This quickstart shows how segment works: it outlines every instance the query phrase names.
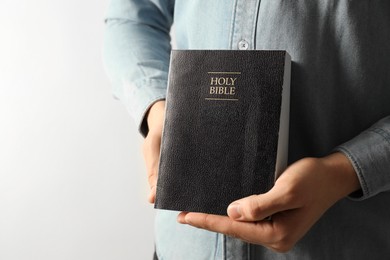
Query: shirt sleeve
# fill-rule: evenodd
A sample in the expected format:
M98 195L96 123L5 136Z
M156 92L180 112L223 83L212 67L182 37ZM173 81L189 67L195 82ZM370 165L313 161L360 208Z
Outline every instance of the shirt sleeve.
M390 116L387 116L351 140L337 147L336 150L342 152L350 159L359 179L362 189L360 194L353 194L349 197L353 199L362 200L373 196L381 192L388 191L390 190Z
M173 21L173 10L174 0L111 0L108 7L105 17L105 31L103 53L103 57L106 70L111 82L113 96L121 101L135 121L141 134L145 137L148 131L147 124L143 123L145 114L151 105L159 100L165 99L166 92L170 52L171 48L170 41L170 31Z

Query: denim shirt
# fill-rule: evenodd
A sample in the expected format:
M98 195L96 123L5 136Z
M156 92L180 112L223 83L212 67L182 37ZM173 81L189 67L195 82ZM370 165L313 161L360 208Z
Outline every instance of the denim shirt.
M112 0L107 11L104 56L106 68L112 83L114 96L121 100L136 122L142 135L147 135L147 127L143 122L146 111L154 102L165 98L170 50L170 28L174 21L177 49L275 49L287 50L292 56L290 135L289 159L290 163L307 156L323 156L335 151L343 152L351 161L361 184L361 191L341 200L328 210L292 250L284 254L273 252L260 246L251 245L230 237L178 224L175 219L178 212L159 211L156 217L156 250L160 259L176 260L207 259L333 259L387 259L390 255L390 52L390 0L365 1L361 0L296 0L292 1L274 0L175 0Z

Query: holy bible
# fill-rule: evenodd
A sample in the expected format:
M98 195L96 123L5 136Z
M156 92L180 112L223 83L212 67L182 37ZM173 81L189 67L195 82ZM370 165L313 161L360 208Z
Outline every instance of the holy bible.
M289 115L290 81L291 59L287 51L274 51L198 50L173 50L171 56L166 103L165 119L162 137L155 208L182 211L201 212L222 215L226 215L227 206L233 201L250 195L264 193L271 189L277 177L286 168L287 162Z

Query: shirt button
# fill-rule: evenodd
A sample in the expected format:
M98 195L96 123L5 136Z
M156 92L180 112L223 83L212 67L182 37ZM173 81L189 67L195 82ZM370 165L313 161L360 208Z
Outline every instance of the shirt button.
M240 41L239 41L238 45L238 49L241 50L247 50L249 48L249 44L246 40L242 40Z

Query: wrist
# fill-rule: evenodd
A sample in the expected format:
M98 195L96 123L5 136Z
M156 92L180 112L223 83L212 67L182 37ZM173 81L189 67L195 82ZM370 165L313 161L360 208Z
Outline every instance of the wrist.
M150 133L147 133L152 135L157 134L161 135L162 130L163 126L165 109L165 100L161 100L156 102L152 105L147 113L146 117L146 121L148 126L149 132Z
M332 175L334 182L334 187L337 191L335 194L338 199L345 197L361 188L359 180L350 160L342 153L336 152L325 157L321 158L321 160L326 168L326 173Z

